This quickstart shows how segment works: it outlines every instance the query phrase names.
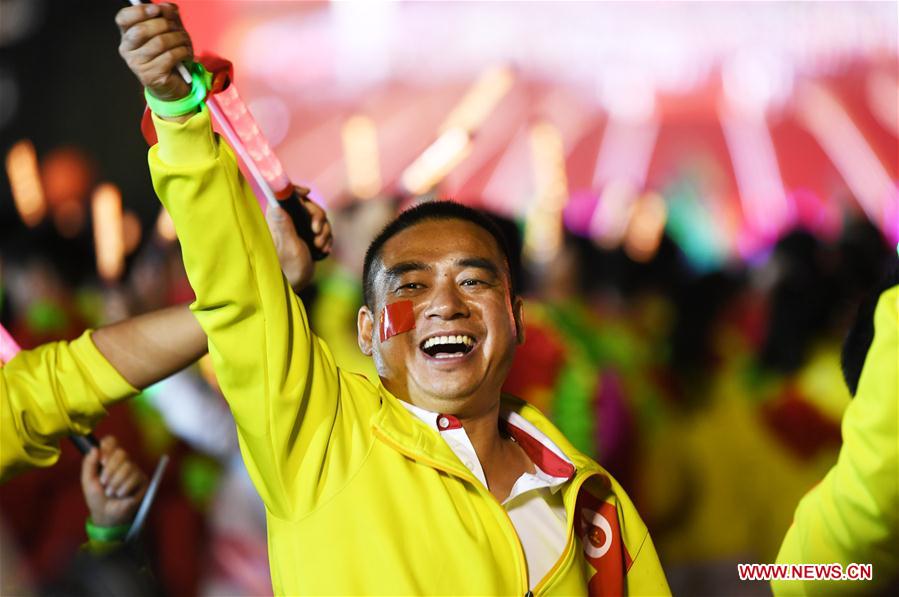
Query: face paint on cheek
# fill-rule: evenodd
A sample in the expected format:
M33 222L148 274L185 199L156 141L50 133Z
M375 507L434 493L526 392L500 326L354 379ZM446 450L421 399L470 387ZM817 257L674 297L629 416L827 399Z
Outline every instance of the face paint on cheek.
M413 304L411 300L402 300L385 306L382 312L379 327L379 333L380 341L383 342L396 335L410 331L415 328L415 319L413 309Z

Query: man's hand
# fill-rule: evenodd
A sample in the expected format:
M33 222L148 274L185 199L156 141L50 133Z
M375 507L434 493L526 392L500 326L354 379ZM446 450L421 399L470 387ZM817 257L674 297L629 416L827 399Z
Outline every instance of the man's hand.
M292 220L283 209L268 206L266 220L272 236L282 270L294 291L299 292L310 282L314 273L314 263L308 245L298 236ZM332 244L331 227L324 210L308 197L309 189L302 187L295 187L296 193L303 206L310 214L315 247L325 253L330 253Z
M105 436L100 443L100 448L93 448L82 461L81 482L82 488L92 521L95 525L107 527L130 524L148 485L147 477L134 463L130 461L126 452L118 446L114 436Z
M119 53L144 87L154 96L165 101L177 100L188 95L190 88L175 71L179 63L193 59L193 50L190 38L185 30L175 4L144 4L122 8L115 17L121 34Z

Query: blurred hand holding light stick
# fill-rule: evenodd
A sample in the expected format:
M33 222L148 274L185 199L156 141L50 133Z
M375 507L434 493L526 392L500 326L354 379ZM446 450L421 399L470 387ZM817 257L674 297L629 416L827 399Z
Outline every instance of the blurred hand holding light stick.
M244 173L262 193L264 201L260 198L260 206L265 213L267 206L282 207L292 219L299 235L306 243L315 261L327 256L315 246L310 215L300 202L307 199L297 194L280 161L259 128L253 116L240 96L232 80L228 80L220 91L209 90L205 102L213 122L240 159L245 169ZM186 65L182 63L177 66L178 74L190 86L193 79ZM129 0L132 5L151 4L138 0Z
M163 475L168 465L169 457L163 454L156 467L152 478L125 539L126 542L134 540L139 534L157 493ZM0 325L0 366L8 362L21 351L19 346L1 323ZM93 434L88 434L84 436L76 435L69 436L71 440L84 456L93 448L99 448L99 442Z

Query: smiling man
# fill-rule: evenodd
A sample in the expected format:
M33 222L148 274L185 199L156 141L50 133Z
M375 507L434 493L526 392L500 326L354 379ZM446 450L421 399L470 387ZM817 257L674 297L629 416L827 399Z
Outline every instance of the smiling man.
M373 241L364 261L363 284L366 305L359 310L358 322L360 350L373 357L383 385L415 415L440 432L463 425L456 441L465 448L461 459L500 502L509 498L516 480L535 471L533 463L509 433L502 434L499 426L500 392L511 364L516 344L521 341L521 300L516 296L511 277L510 256L504 239L494 223L479 213L452 202L424 203L400 215Z
M506 245L489 218L449 201L424 204L402 214L373 241L364 263L365 304L357 317L360 349L374 358L381 382L338 369L327 346L311 332L303 304L286 286L264 222L230 148L212 133L208 112L173 103L185 111L153 116L159 140L149 157L154 186L173 219L182 244L185 266L197 297L192 309L206 333L218 379L236 419L243 457L267 508L270 561L276 594L465 594L492 595L665 594L669 590L647 530L624 491L600 466L575 449L537 409L500 392L517 344L522 340L521 309ZM116 19L122 32L121 55L151 95L169 101L187 97L189 89L171 70L192 52L174 7L146 5L122 9Z

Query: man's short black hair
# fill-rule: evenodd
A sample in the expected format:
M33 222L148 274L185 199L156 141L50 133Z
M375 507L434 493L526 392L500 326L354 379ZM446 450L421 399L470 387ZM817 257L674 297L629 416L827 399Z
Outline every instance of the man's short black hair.
M364 259L363 276L363 288L365 304L372 309L375 301L373 283L376 266L380 263L383 246L390 239L399 233L419 223L430 220L449 220L454 219L469 222L487 231L495 240L505 258L509 274L512 296L518 295L517 264L518 255L511 250L509 243L499 227L490 216L480 211L450 200L436 200L421 203L402 212L377 235L369 246Z

